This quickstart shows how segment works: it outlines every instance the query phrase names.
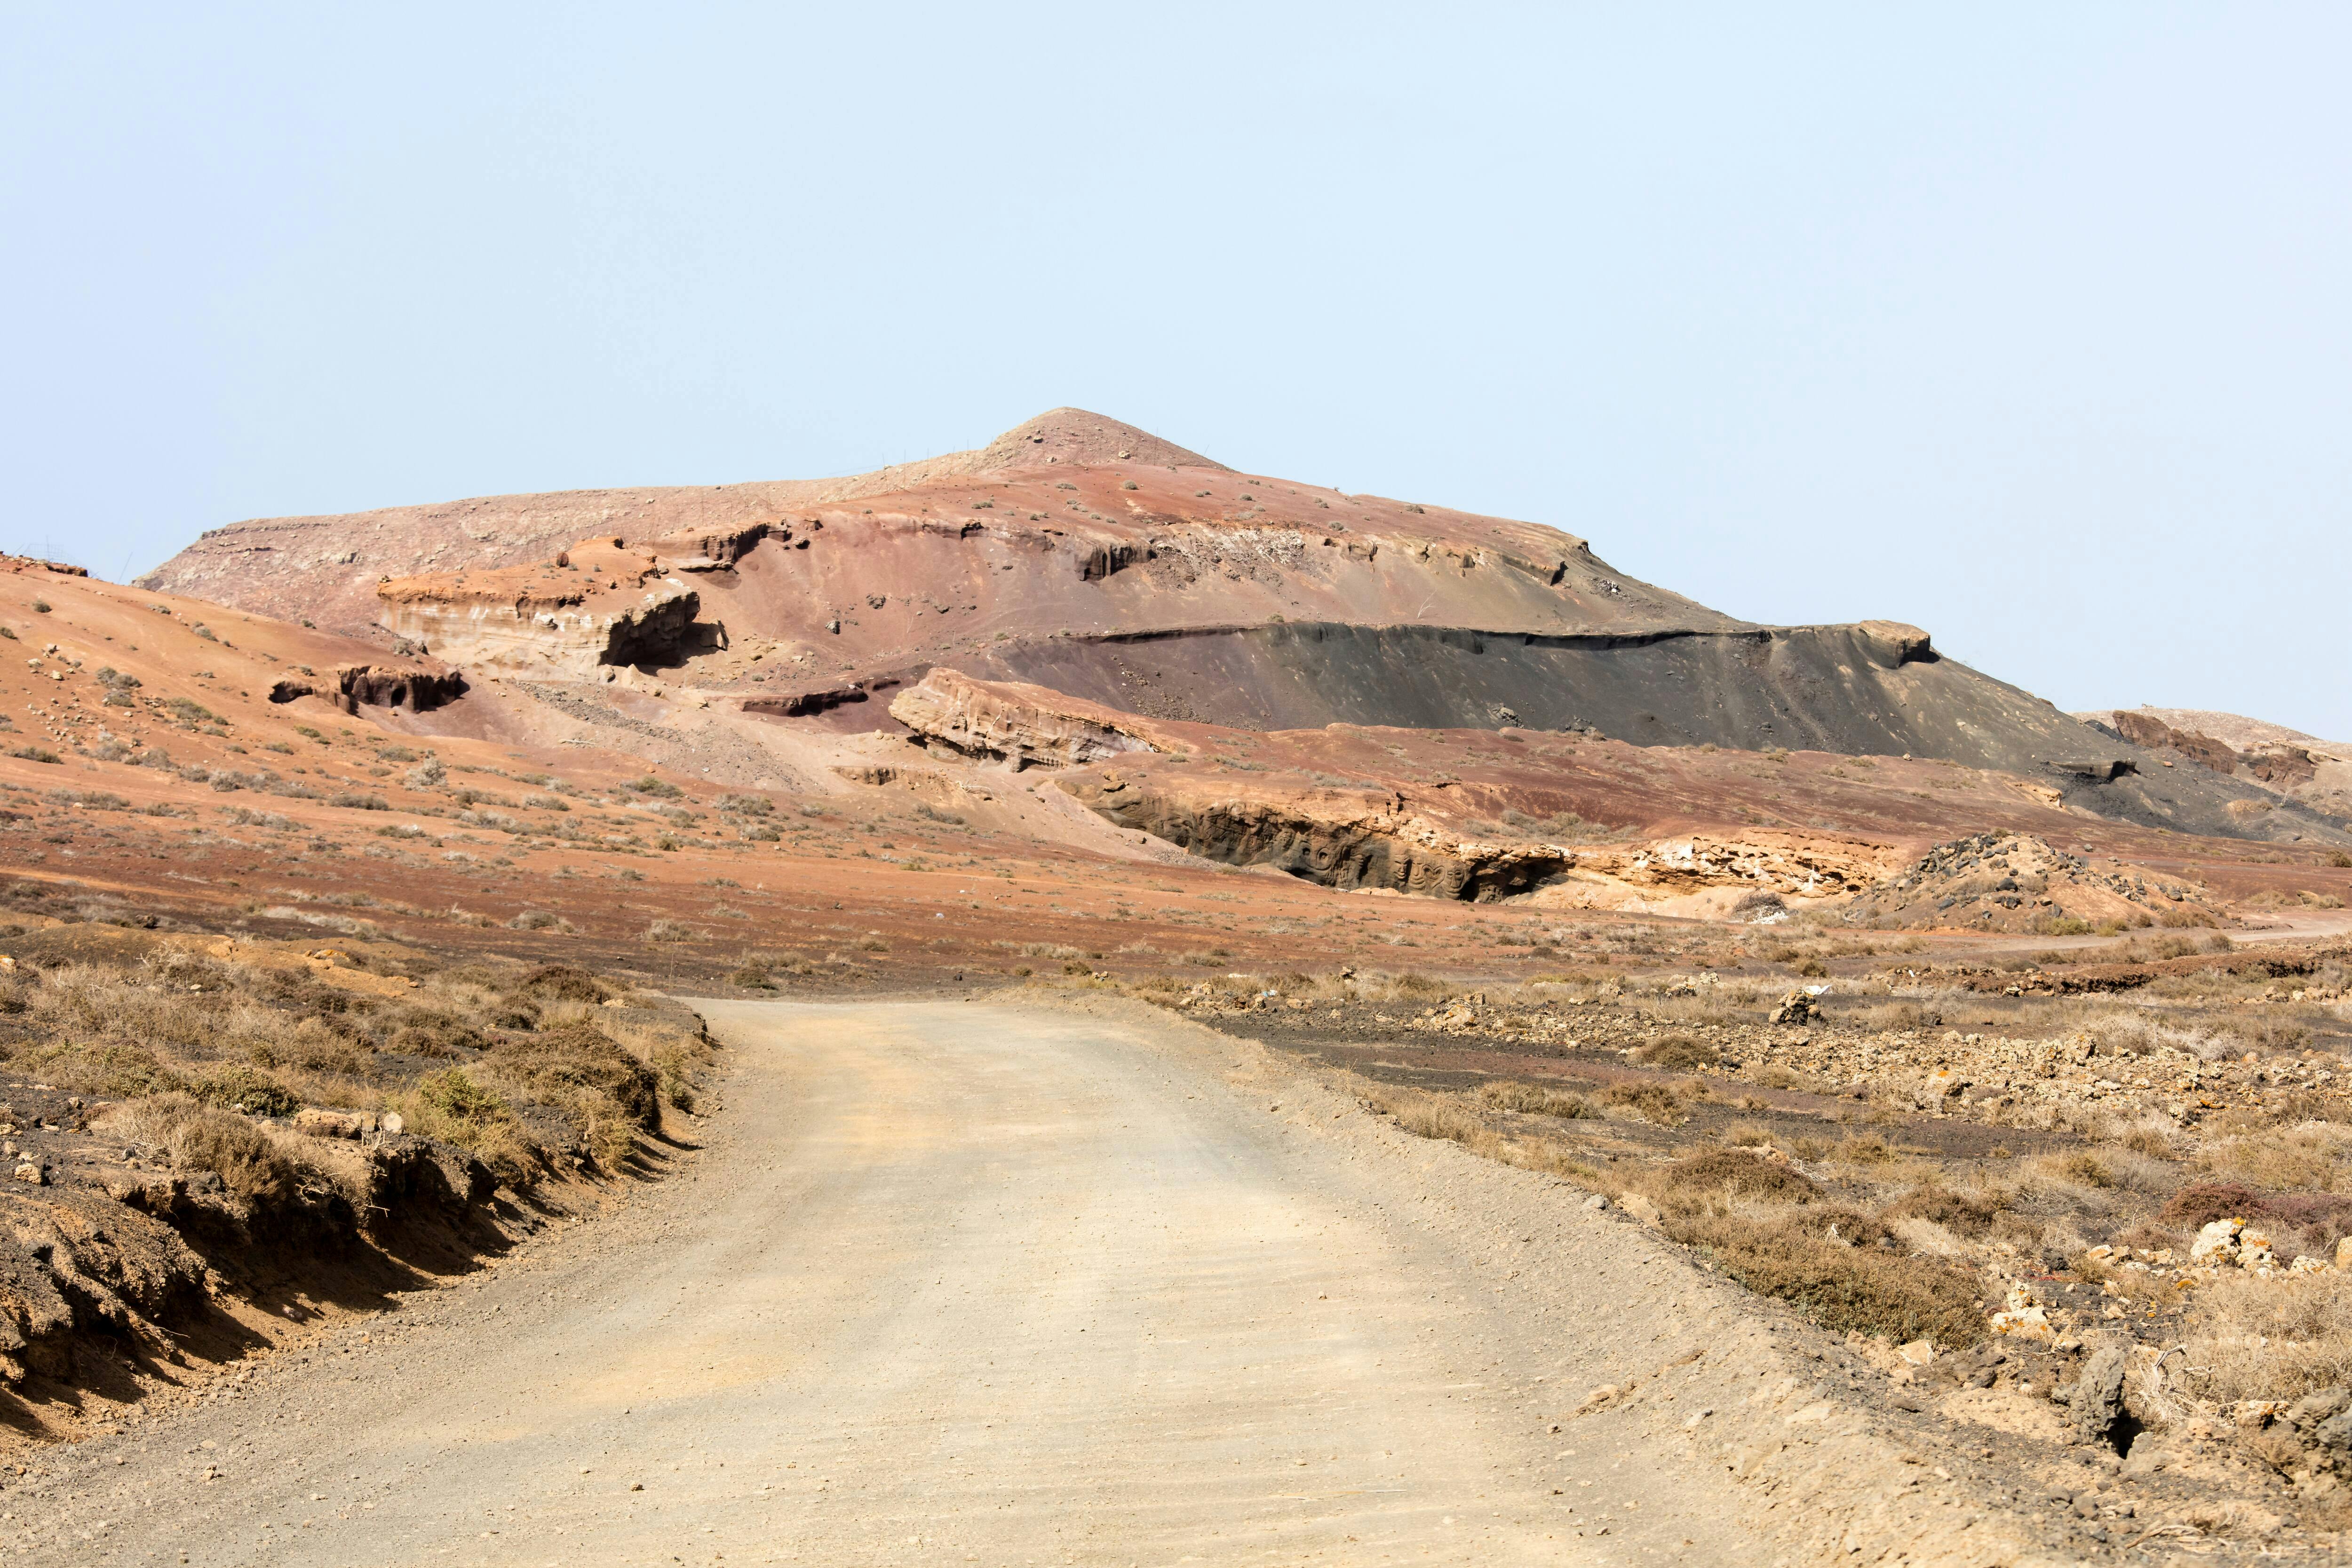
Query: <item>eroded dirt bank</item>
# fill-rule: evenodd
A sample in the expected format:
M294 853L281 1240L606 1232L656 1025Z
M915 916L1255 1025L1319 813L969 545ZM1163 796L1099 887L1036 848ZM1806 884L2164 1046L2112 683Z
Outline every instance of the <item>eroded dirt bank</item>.
M1841 1353L1692 1269L1559 1183L1401 1134L1262 1051L1108 999L1055 1011L982 1004L709 1004L733 1062L708 1145L617 1218L268 1369L243 1392L57 1456L0 1493L10 1558L38 1563L1227 1562L1274 1555L1332 1562L1848 1561L2017 1562L2034 1553L2013 1520L1969 1506L1957 1454L1899 1451L1842 1392Z

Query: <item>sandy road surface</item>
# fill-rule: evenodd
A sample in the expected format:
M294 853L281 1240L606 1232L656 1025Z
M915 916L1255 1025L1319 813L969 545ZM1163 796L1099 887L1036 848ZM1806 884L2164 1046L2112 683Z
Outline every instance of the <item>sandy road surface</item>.
M247 1393L88 1444L51 1473L0 1493L0 1561L94 1563L977 1563L1773 1562L1719 1463L1687 1435L1778 1367L1724 1347L1769 1338L1732 1292L1670 1261L1633 1228L1580 1208L1570 1189L1400 1134L1235 1046L1111 1019L961 1003L840 1006L710 1003L713 1030L735 1046L707 1147L621 1216L532 1249L474 1283L285 1357ZM1575 1420L1574 1406L1597 1380L1637 1366L1655 1385L1646 1412Z

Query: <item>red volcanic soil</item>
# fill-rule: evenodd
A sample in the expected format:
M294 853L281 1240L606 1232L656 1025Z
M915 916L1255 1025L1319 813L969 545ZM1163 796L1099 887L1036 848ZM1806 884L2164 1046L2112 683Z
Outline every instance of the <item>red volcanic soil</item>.
M0 673L0 856L14 873L7 903L24 914L236 924L264 936L362 930L712 979L761 956L794 984L927 985L1076 965L1129 976L1326 970L1345 963L1462 976L1525 974L1562 940L1504 942L1519 932L1638 931L1643 964L1733 963L1740 928L1643 915L1353 895L1265 871L1238 871L1184 856L1087 812L1047 776L962 768L887 737L859 779L831 774L822 789L756 789L594 747L422 733L439 715L364 705L350 715L314 696L272 704L272 684L373 653L324 634L116 585L26 568L0 574L0 622L16 636ZM1930 765L1654 748L1557 737L1367 731L1204 736L1196 764L1238 791L1267 770L1343 779L1378 765L1414 803L1455 821L1540 805L1640 837L1735 826L1910 851L1952 824L2014 825L2203 880L2234 896L2352 894L2352 874L2273 847L2182 839L2051 812L2002 778Z

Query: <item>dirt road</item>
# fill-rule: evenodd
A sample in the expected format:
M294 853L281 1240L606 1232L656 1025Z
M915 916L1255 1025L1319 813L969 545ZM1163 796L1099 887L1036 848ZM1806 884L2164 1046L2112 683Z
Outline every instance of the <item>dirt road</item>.
M1853 1458L1824 1389L1770 1384L1781 1354L1752 1306L1556 1183L1402 1135L1246 1047L1139 1019L973 1005L711 1004L713 1030L734 1046L706 1146L620 1217L533 1248L482 1279L283 1358L245 1393L98 1441L0 1494L5 1562L228 1564L587 1563L1766 1563L1807 1531L1827 1556L1843 1521L1769 1521L1726 1473L1809 1441L1808 1473ZM1595 1383L1647 1381L1633 1409L1576 1418ZM1761 1422L1795 1436L1732 1454L1722 1445Z

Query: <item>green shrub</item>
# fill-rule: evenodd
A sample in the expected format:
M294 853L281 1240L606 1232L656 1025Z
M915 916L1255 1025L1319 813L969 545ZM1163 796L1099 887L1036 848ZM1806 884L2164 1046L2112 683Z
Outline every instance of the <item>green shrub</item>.
M420 1080L415 1092L418 1100L436 1114L453 1122L486 1127L504 1124L513 1119L511 1111L501 1098L477 1083L465 1068L457 1067L429 1074Z

